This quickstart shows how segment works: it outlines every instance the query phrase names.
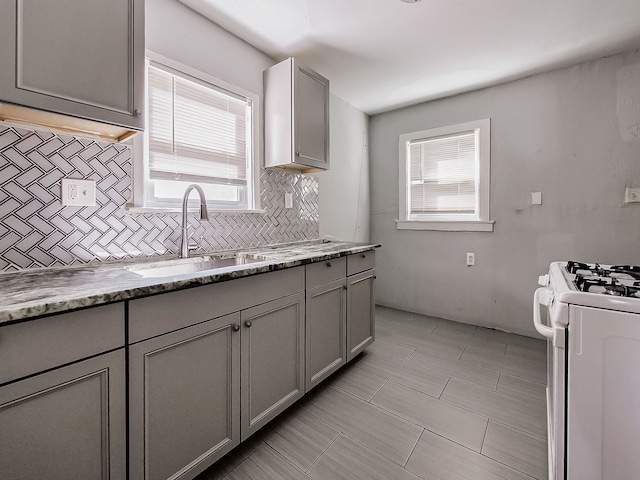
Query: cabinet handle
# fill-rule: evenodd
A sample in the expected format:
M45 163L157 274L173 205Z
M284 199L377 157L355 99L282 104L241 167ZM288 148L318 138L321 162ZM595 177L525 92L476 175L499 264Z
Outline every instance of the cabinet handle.
M374 280L378 278L377 277L375 274L373 277Z
M327 267L331 267L331 262L327 262L326 265Z
M298 158L300 155L300 151L296 151L295 154Z
M232 327L233 331L236 332L240 330L240 326L238 324L234 324Z
M367 257L365 256L367 255L363 254L360 256L364 259Z
M136 109L134 110L134 114L137 118L138 117L142 116L142 110L140 109Z
M343 288L344 290L348 290L348 286L346 285L344 285Z
M245 320L245 325L248 329L249 328L252 326L252 322L248 320L246 322Z

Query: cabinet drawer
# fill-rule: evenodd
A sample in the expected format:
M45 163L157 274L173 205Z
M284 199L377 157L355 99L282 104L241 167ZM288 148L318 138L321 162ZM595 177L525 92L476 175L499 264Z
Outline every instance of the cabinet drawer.
M347 275L352 275L371 269L375 268L375 251L373 250L368 251L356 254L350 255L347 258Z
M129 303L129 343L133 343L235 312L304 290L304 267L297 267L259 275L251 276L224 282L132 300Z
M333 259L310 264L306 266L306 281L307 289L335 281L345 277L346 275L346 260L344 256L339 258Z
M124 302L47 317L6 326L0 328L0 384L110 350L124 346Z

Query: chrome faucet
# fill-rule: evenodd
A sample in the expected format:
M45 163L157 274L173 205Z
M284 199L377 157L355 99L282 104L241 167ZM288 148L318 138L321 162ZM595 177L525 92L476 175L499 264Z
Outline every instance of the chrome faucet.
M187 232L188 228L187 219L187 210L188 198L191 191L195 189L198 193L200 198L200 220L208 220L208 215L205 196L204 192L200 186L195 184L191 184L187 188L183 196L182 211L181 241L180 254L180 258L188 258L189 254L189 237Z

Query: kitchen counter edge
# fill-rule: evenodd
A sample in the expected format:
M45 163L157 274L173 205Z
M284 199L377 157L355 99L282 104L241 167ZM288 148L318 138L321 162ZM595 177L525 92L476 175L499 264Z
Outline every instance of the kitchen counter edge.
M379 248L381 244L345 242L305 242L292 244L233 251L198 253L193 256L236 253L259 255L267 260L258 266L242 265L232 270L218 273L204 273L164 278L144 278L125 268L175 257L148 257L107 263L76 266L32 269L0 274L0 326L60 313L178 290L236 279L359 253Z

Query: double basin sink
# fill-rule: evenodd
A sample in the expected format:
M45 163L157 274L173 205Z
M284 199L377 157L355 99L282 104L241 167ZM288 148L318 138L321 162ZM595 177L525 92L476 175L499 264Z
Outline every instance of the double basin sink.
M195 273L212 275L231 271L239 269L238 267L251 265L257 267L269 262L263 256L244 254L232 254L230 255L208 255L186 258L166 260L144 264L138 264L126 267L124 268L131 272L146 278L163 278L194 274Z

